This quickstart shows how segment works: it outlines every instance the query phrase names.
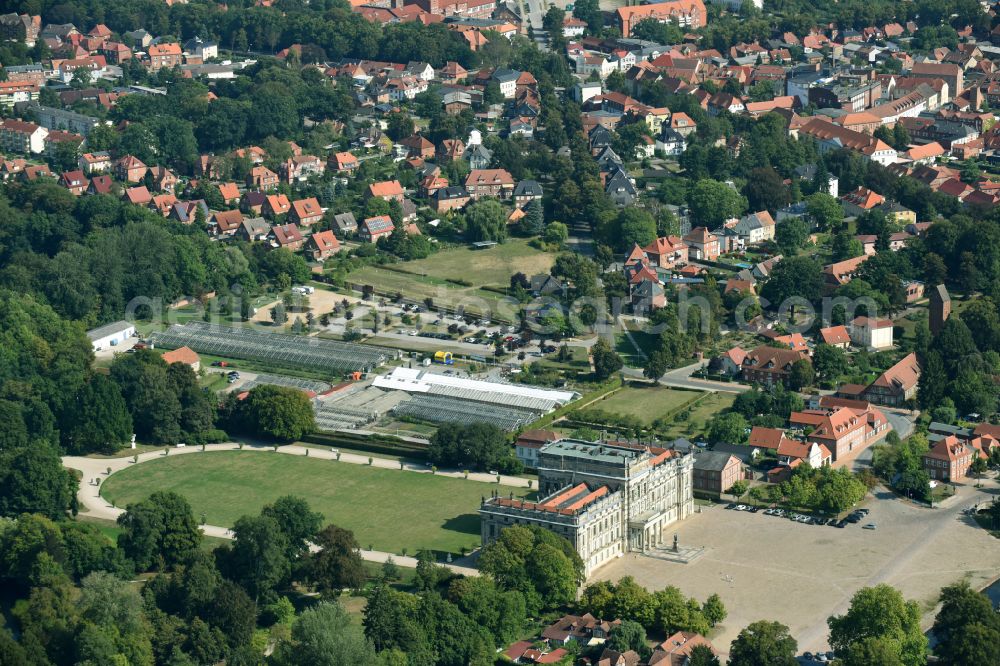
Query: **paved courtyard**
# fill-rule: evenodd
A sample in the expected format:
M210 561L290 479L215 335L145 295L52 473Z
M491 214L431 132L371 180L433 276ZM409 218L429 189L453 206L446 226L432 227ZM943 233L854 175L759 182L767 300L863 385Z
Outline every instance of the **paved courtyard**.
M924 623L931 624L939 588L967 576L974 587L981 587L1000 575L1000 543L962 514L962 510L977 502L988 502L1000 491L995 480L984 480L984 489L965 486L941 508L927 509L893 498L884 490L864 505L872 510L867 520L839 529L828 526L804 525L781 518L710 507L675 526L681 545L706 547L706 554L691 564L674 564L651 556L628 555L596 571L593 580L616 580L629 574L651 591L671 584L700 600L718 592L730 614L711 639L723 654L743 626L760 619L777 620L789 626L801 650L828 650L826 617L846 612L851 595L860 588L886 582L900 589L906 598L918 600L926 612ZM877 523L877 530L865 530L860 527L867 522Z

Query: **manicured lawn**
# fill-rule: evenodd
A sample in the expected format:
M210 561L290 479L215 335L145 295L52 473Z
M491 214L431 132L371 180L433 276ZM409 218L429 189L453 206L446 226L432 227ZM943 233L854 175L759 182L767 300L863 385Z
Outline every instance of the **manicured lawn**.
M637 418L648 424L676 409L688 401L698 396L698 392L678 390L660 386L629 385L605 399L593 404L589 408L617 414L632 416Z
M276 453L231 451L202 453L158 459L129 468L111 476L102 487L102 494L120 507L142 499L156 490L172 490L188 498L198 519L204 511L208 524L230 526L242 515L257 514L262 506L286 494L301 495L329 522L354 531L362 547L397 553L405 547L410 555L422 548L453 552L479 545L479 519L476 513L482 496L488 495L496 486L478 482L322 460L313 460ZM518 496L528 491L514 490Z
M409 272L435 277L445 280L463 280L478 286L489 285L503 287L510 285L510 277L517 272L521 272L528 276L549 271L554 261L555 255L543 252L528 245L528 241L521 239L514 239L488 249L478 250L467 248L452 248L438 252L425 259L399 264L398 266Z
M705 432L709 420L715 415L730 407L735 399L735 394L719 392L708 394L692 406L689 418L685 421L675 421L664 434L670 438L683 437L691 437Z

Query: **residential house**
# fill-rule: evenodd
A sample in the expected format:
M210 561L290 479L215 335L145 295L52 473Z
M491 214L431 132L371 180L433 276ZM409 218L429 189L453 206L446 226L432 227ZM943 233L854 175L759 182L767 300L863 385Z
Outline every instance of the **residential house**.
M79 157L78 162L81 170L88 175L110 171L113 166L113 162L110 153L105 151L90 153L85 153Z
M709 364L709 371L718 374L734 377L740 373L743 361L746 355L746 351L737 346L731 348L722 354L712 359Z
M218 183L217 187L223 200L227 204L231 204L239 202L241 194L236 183L232 182Z
M152 195L145 186L135 186L126 190L123 197L130 203L144 207L149 205L152 200Z
M812 117L797 129L799 137L809 136L816 139L820 153L845 149L858 153L868 160L887 166L896 161L897 151L883 141L865 133L844 128L822 117Z
M695 648L699 646L706 646L713 655L718 655L718 652L707 638L697 633L686 631L679 631L672 634L655 648L648 661L649 666L686 666L690 663L691 655Z
M391 235L394 230L394 225L390 217L386 215L382 215L364 219L358 228L358 236L363 242L374 243L381 237Z
M741 375L745 382L761 384L769 388L773 387L779 383L787 384L793 364L800 360L808 360L808 354L798 351L767 346L760 346L747 353L743 361Z
M893 407L902 407L908 401L915 398L921 370L915 353L910 353L882 374L863 391L863 398L875 404Z
M868 255L863 255L858 257L837 262L825 266L823 270L824 280L824 289L826 293L831 293L841 286L851 281L861 266L869 257Z
M261 217L245 218L235 234L238 239L245 241L261 241L266 239L270 232L271 226Z
M683 237L683 241L689 247L689 257L698 260L713 261L717 259L720 253L719 239L705 227L696 227L689 233Z
M483 170L488 168L492 161L492 152L480 143L476 143L466 146L464 157L471 170Z
M560 618L545 628L541 633L541 638L553 646L567 644L571 641L575 641L583 645L598 644L607 640L612 630L621 624L620 620L607 621L596 618L588 613L582 616L567 615Z
M59 183L73 194L79 196L86 192L89 182L82 170L75 170L73 171L63 172L60 177Z
M307 242L307 253L311 256L314 261L322 262L340 251L341 247L339 242L332 230L325 230L316 232L310 236Z
M841 201L846 216L851 217L856 217L874 209L885 202L885 198L876 192L862 186L842 196Z
M520 208L532 200L541 200L543 197L543 191L541 185L537 182L533 180L525 180L518 182L513 192L513 201L515 205Z
M288 214L291 209L291 204L286 195L282 194L266 195L262 210L263 215L272 219L280 215Z
M176 201L171 208L169 216L184 224L191 224L195 222L200 210L203 220L208 221L211 215L209 208L203 199L187 201Z
M289 213L289 220L293 221L302 226L310 226L322 220L324 213L318 201L314 196L310 198L297 200L292 203Z
M513 178L509 172L503 169L473 169L465 180L465 188L473 200L488 196L505 199L511 196L515 186Z
M284 248L292 252L296 252L303 247L304 239L297 225L293 223L287 223L289 224L277 225L271 228L268 238L272 247Z
M349 212L344 212L346 213L335 214L333 218L333 225L338 232L342 234L351 234L357 231L358 225L353 213Z
M178 182L178 177L171 171L165 167L157 165L149 169L153 186L156 190L164 192L172 192Z
M851 340L855 345L869 349L879 351L893 347L893 325L891 320L859 316L852 320L847 327Z
M605 192L617 207L625 207L633 204L638 195L638 191L634 182L622 168L618 167L610 174L605 178Z
M396 201L401 202L404 198L405 194L402 186L398 180L378 182L369 185L366 191L366 198L372 198L377 197L387 201Z
M0 122L0 150L25 154L33 153L38 155L44 151L46 138L49 133L47 129L37 124L14 119L8 118Z
M431 197L431 207L435 212L442 213L463 208L470 202L471 196L464 186L447 186L438 188Z
M923 467L931 479L953 482L960 480L966 477L974 459L979 455L976 449L969 444L961 441L956 436L949 436L935 443L923 457Z
M774 239L775 231L775 222L767 210L749 214L741 218L737 224L733 227L737 234L744 239L745 244L750 245L756 244Z
M314 176L321 176L324 172L326 168L324 162L314 155L296 155L291 157L282 163L279 168L280 174L286 182L290 184L298 182L303 182Z
M696 454L693 467L693 491L715 495L720 495L728 491L732 485L743 478L743 464L737 457L723 452L705 451Z
M434 157L436 151L433 143L424 137L417 133L400 141L401 145L407 148L409 157L418 157L424 159L430 159Z
M92 195L113 194L116 185L110 175L98 175L94 175L90 180L90 184L87 189L87 193Z
M131 155L126 155L117 160L114 166L115 175L118 180L128 183L134 183L141 182L144 178L148 169L146 165L139 159Z
M847 327L842 325L820 328L819 334L821 342L831 346L843 349L849 349L851 342L851 338Z
M54 178L53 174L47 164L40 164L26 166L20 175L20 178L25 181L33 181L39 178Z
M339 173L343 173L347 174L351 173L359 167L359 161L351 152L337 152L330 155L327 166Z
M704 3L700 0L669 0L662 2L618 8L616 15L617 23L623 37L629 37L632 29L641 22L648 19L654 20L660 23L670 23L675 22L683 29L693 30L705 26L707 19L707 15Z
M780 464L790 468L794 468L805 463L816 469L826 465L831 465L833 460L832 452L823 444L815 442L804 442L799 440L786 438L781 441L776 453Z
M171 68L179 66L183 63L183 53L180 43L162 43L153 45L148 48L148 69L153 72L163 68Z
M177 198L172 194L166 193L153 196L149 206L151 209L155 210L165 217L168 216L173 208L178 202Z
M653 243L641 249L651 267L670 270L687 263L689 258L689 247L681 238L672 235L655 239Z
M277 187L279 183L279 176L273 171L262 165L258 165L253 167L247 177L247 187L263 191L271 190Z
M760 426L753 426L750 433L748 443L749 446L770 452L776 454L785 442L789 441L785 431L779 428L772 428Z
M229 210L214 213L212 217L212 225L211 230L214 235L221 236L232 236L236 233L243 221L243 216L240 210Z

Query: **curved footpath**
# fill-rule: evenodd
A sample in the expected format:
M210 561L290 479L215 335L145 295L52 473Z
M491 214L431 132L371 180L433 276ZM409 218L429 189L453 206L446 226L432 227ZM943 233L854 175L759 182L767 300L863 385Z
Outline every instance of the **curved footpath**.
M111 505L100 493L100 486L93 484L94 479L101 479L101 486L110 475L132 466L164 457L162 450L139 454L138 463L133 462L133 456L106 459L70 456L63 456L62 461L64 466L79 471L82 475L77 494L78 501L82 512L91 517L114 521L125 511ZM279 447L277 454L294 455L321 460L336 460L336 454L330 450L293 445ZM366 561L382 563L391 557L396 564L402 567L415 568L417 563L416 558L379 551L360 550L361 557ZM459 560L467 564L440 564L459 574L470 576L478 575L478 570L470 566L470 556ZM229 528L211 525L201 525L204 535L225 539L234 538ZM400 470L399 461L372 456L372 466ZM529 481L519 477L501 476L500 485L519 487L529 487ZM339 462L368 465L368 458L357 454L342 453ZM238 443L206 445L206 452L241 450ZM496 476L482 473L470 473L467 479L497 485ZM201 453L200 446L170 448L170 456ZM403 462L402 471L431 474L431 470L423 466ZM245 444L242 450L274 453L273 447ZM464 473L457 471L437 471L436 475L465 479Z

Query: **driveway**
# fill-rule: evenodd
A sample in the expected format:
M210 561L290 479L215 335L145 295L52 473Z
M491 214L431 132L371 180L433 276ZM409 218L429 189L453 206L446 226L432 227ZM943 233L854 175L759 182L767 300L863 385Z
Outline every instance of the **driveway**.
M741 393L751 389L749 385L692 378L692 374L703 367L703 362L697 362L690 365L668 371L659 381L660 384L670 387L691 389L712 392ZM642 369L625 367L620 371L627 377L640 379L644 378Z

